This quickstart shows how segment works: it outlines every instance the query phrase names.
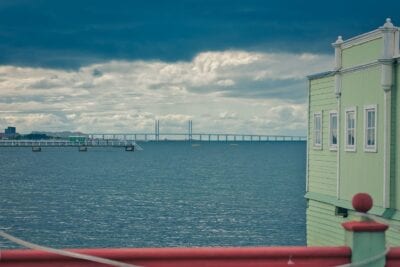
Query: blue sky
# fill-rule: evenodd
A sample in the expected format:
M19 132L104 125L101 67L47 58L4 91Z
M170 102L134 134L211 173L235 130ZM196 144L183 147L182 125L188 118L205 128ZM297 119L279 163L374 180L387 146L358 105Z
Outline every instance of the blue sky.
M345 39L381 26L387 17L391 17L396 26L399 22L400 1L190 1L54 1L2 0L0 7L0 128L13 124L21 131L40 130L69 130L119 132L150 131L156 118L161 120L161 131L185 130L187 120L194 120L194 131L244 132L270 134L305 134L306 74L332 69L332 44L339 34Z

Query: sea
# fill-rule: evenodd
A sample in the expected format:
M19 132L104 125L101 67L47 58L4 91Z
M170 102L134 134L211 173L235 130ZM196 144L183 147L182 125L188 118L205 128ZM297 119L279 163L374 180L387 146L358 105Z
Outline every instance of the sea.
M88 148L88 152L78 152L78 148L42 148L42 152L32 152L31 148L0 148L0 230L30 242L55 248L120 247L167 247L262 246L293 246L306 244L306 228L305 224L306 202L305 198L306 142L167 142L139 142L144 151L127 152L122 148ZM20 246L0 238L0 249L15 248Z

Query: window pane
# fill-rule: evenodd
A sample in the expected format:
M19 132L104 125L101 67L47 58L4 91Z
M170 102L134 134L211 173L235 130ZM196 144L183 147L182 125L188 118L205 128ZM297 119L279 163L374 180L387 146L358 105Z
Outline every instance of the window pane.
M371 116L371 120L370 127L375 127L375 111L372 111L370 112Z
M355 112L353 111L347 111L346 114L347 125L346 126L346 145L349 146L354 146L355 144Z
M347 144L350 145L351 143L351 137L350 133L348 133L347 138Z
M315 114L314 117L314 144L317 145L321 145L322 137L321 139L322 130L321 119L321 115L319 114Z
M337 133L335 132L332 133L332 138L331 143L334 145L338 144L337 143Z
M368 128L371 127L372 121L372 117L371 119L372 115L371 111L367 111L367 126Z
M336 129L337 127L337 118L336 114L332 114L331 119L331 127L332 129Z
M347 115L347 128L351 128L351 117L349 112Z
M375 131L376 123L376 112L375 108L369 108L371 109L366 109L365 136L366 147L370 149L374 149L376 145Z
M375 145L374 130L375 129L368 129L368 143L366 143L370 146L374 146Z
M330 144L333 145L337 145L337 114L335 113L331 113L330 116Z

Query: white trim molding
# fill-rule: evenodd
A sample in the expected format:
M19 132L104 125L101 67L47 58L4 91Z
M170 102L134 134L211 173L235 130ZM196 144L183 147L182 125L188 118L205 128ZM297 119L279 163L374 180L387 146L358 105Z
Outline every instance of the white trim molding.
M374 40L381 38L382 38L382 31L379 29L375 29L375 30L368 32L365 33L351 38L343 41L343 44L341 45L342 49L346 49L355 46Z
M375 104L371 105L364 106L364 152L377 152L377 131L378 125L377 127L378 121L377 122L378 117L378 113L377 106L378 105ZM370 131L372 127L373 133L373 144L368 144L369 134L369 129ZM372 121L369 121L368 114L369 112L373 112L373 116ZM372 123L373 125L369 124Z
M345 114L344 141L344 150L347 151L352 152L356 152L357 140L357 115L357 111L356 107L350 107L345 109ZM352 139L350 143L352 143L353 144L349 144L349 138L348 134L349 130L348 119L348 114L350 114L353 113L353 122L351 126L353 126L349 129L352 130Z
M338 36L338 38L335 43L332 44L332 45L335 49L335 71L340 70L342 66L342 50L341 46L343 43L343 41L342 36Z
M336 155L337 164L336 168L337 166L336 172L337 170L337 177L336 192L336 196L339 201L340 197L340 188L341 184L340 177L340 157L341 151L340 147L341 137L340 135L341 131L341 94L337 94L336 96L337 102L337 124L338 130L337 128L338 133L337 138L337 145L338 149Z
M323 124L322 111L318 111L320 112L314 112L313 117L313 148L317 150L322 150L323 136ZM319 118L319 122L318 124L317 118ZM317 126L319 126L319 130L317 130Z
M383 109L384 115L384 120L383 125L384 123L383 144L383 152L384 156L383 161L384 161L383 174L383 207L388 209L391 205L391 201L390 192L391 191L390 184L390 175L391 153L391 96L391 91L384 91L384 105Z

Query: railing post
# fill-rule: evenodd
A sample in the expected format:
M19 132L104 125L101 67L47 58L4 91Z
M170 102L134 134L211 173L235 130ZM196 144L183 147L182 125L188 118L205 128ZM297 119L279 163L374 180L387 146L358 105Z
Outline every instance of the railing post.
M352 204L355 210L361 215L359 220L348 221L342 224L345 230L345 241L352 251L351 262L354 264L359 264L364 267L384 267L386 261L385 232L388 227L388 225L377 222L367 217L365 213L372 208L373 204L371 196L365 193L357 193L352 200Z

